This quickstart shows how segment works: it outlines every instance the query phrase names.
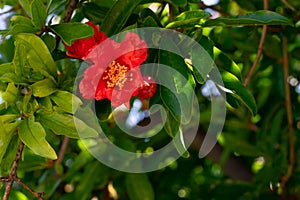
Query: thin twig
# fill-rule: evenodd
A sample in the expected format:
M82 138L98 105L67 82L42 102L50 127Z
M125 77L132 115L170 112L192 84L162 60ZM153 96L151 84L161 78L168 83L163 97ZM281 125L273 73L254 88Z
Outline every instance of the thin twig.
M7 14L14 11L16 9L14 7L10 9L1 13L0 12L0 16L3 15Z
M292 175L295 161L295 138L293 124L292 104L291 102L290 87L288 82L289 70L288 52L287 47L287 39L284 35L283 40L283 65L284 75L285 97L285 101L287 116L288 123L289 139L289 158L288 169L287 173L282 179L281 185L284 189L286 184Z
M64 136L63 142L62 142L59 153L58 158L55 162L55 164L61 163L63 161L66 150L70 140L70 138L66 136Z
M22 152L24 147L24 143L22 141L19 145L14 162L13 163L10 174L9 173L8 180L9 180L6 186L5 192L3 198L3 200L8 200L12 186L14 181L17 176L17 173L18 163L21 157Z
M287 6L290 10L295 11L293 12L297 11L292 5L285 0L281 0L283 4Z
M36 192L29 187L20 179L16 177L15 180L17 182L24 188L34 195L36 197L40 199L38 200L43 200L43 197L44 193L40 193Z
M266 38L267 32L267 25L263 25L262 33L259 45L257 54L254 62L250 69L249 74L248 72L246 79L245 77L244 85L247 86L250 81L253 74L258 64L263 51L263 46ZM264 9L267 10L268 10L269 5L268 4L268 0L264 0Z

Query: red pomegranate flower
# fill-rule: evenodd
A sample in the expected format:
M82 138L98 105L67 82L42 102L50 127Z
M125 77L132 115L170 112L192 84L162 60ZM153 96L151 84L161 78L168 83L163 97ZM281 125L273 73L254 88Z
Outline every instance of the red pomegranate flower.
M83 39L79 39L74 41L71 46L69 46L65 44L64 45L67 50L67 52L66 54L71 57L81 59L85 59L85 58L96 45L107 39L107 37L104 33L99 31L99 27L98 25L94 25L93 23L89 21L90 22L86 22L86 24L94 28L94 34L92 37Z
M157 86L153 86L153 81L150 85L146 84L141 74L139 66L147 59L148 53L148 48L146 42L140 39L137 34L128 32L124 40L120 44L110 39L105 40L101 44L94 48L86 58L93 63L84 73L84 76L80 83L79 88L81 93L84 98L91 100L93 99L100 100L107 98L111 101L112 106L116 107L124 103L128 105L131 96L135 95L142 98L149 98L153 96ZM149 94L146 95L147 89L151 89ZM120 54L122 56L115 57ZM137 87L139 91L135 91Z

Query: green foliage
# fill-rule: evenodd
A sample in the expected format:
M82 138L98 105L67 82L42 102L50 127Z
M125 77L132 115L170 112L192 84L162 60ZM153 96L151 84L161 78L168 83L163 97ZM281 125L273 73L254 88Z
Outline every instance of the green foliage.
M209 7L221 16L209 12L201 0L102 0L80 1L73 5L74 1L44 0L5 0L0 3L1 8L5 5L12 6L13 10L2 23L7 25L7 30L1 30L0 55L0 169L1 181L10 174L20 141L26 145L18 164L18 177L34 191L45 192L44 199L109 199L128 199L132 200L149 199L296 199L300 198L299 150L300 116L300 75L299 2L290 0L288 5L285 1L269 1L269 10L261 10L264 6L262 1L237 1L223 0ZM151 115L151 119L147 117L139 123L140 127L156 121L156 114L161 114L166 122L162 126L148 130L146 139L127 135L125 129L120 128L113 115L125 119L133 109L133 98L130 103L130 111L112 108L110 100L95 101L94 107L74 94L79 67L88 63L68 57L63 44L70 45L76 40L92 37L95 33L92 27L81 22L86 18L99 26L108 37L133 28L157 27L175 30L192 39L202 47L193 46L181 36L172 38L166 34L154 33L150 39L158 49L148 49L147 63L157 63L159 67L146 70L165 79L158 81L156 94L150 99L143 100L140 112L147 110ZM113 145L136 154L147 153L146 157L170 143L181 157L177 160L170 156L167 161L170 165L157 171L137 174L117 171L106 166L93 157L80 139L89 138L101 138L105 135ZM212 101L221 98L220 94L226 95L227 110L225 125L215 147L207 157L199 160L198 153L203 139L212 122L218 125L219 119L212 118ZM33 199L33 194L15 183L10 194L10 199ZM209 80L214 80L216 69L221 72L222 82L216 82L214 88L209 88L209 95L203 94ZM260 50L262 55L248 85L243 84ZM191 146L186 146L191 136L187 130L195 124L200 126ZM263 24L268 26L264 45L260 47ZM4 195L5 185L0 182L0 199ZM167 65L178 74L162 70ZM52 25L54 19L52 14L63 19ZM200 113L195 112L194 101L199 104ZM93 127L92 123L100 125L103 133ZM157 104L166 110L152 109ZM84 111L84 119L75 115ZM160 128L159 132L152 137L147 137ZM148 41L147 36L141 34L141 39ZM131 159L119 165L127 166ZM194 119L195 114L200 116L200 121ZM287 52L283 46L286 38ZM68 21L64 19L68 15L72 18ZM174 49L174 53L162 49ZM288 69L288 81L284 73ZM181 124L188 125L185 130ZM154 163L141 163L146 165Z

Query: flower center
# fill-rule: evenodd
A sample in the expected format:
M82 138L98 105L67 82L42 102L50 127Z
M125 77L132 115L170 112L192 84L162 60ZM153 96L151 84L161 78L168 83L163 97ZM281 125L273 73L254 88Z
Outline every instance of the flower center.
M106 69L104 73L103 80L105 80L108 88L113 88L116 86L120 89L122 89L124 85L125 82L127 81L126 72L129 70L127 66L122 65L119 63L115 61L113 61L113 62L109 64L108 68Z

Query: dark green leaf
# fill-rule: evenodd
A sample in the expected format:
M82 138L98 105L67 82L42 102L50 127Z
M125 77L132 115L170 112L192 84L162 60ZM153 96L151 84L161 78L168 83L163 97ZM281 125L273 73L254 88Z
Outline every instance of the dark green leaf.
M92 27L86 24L81 23L77 22L74 22L70 23L64 23L50 26L50 29L58 35L67 45L71 46L71 45L74 40L92 37L94 35L94 31Z
M171 3L171 4L176 6L183 7L187 5L187 0L166 0L166 2Z
M31 1L29 0L18 0L18 1L28 16L31 17L31 6L30 5Z
M51 35L47 33L43 35L42 36L41 38L47 46L50 52L54 52L53 51L56 47L56 39Z
M128 195L130 200L154 200L155 198L154 193L151 182L149 180L147 174L131 174L131 173L126 175L126 187Z
M31 86L32 92L34 96L39 97L45 97L50 95L57 91L57 89L56 85L51 79L47 78L43 80L37 82L32 85Z
M38 122L34 122L34 117L29 117L31 118L24 119L22 123L20 125L18 133L21 140L24 144L28 147L36 154L40 156L54 160L55 159L57 159L57 156L54 150L45 139L46 135L45 131L41 124Z
M102 22L106 15L109 9L105 7L101 6L101 7L96 4L97 3L84 3L81 9L83 13L86 18L92 21L96 24L98 24Z
M45 5L43 4L42 0L33 0L30 7L31 7L31 12L32 22L37 28L41 28L45 25L47 16L47 9Z
M141 1L142 0L121 0L123 1L119 1L115 2L113 6L109 11L103 21L101 26L101 30L105 32L108 37L112 36L115 34L120 32L123 27L126 23L129 17L133 12L134 10Z
M207 27L212 26L231 26L252 25L288 25L293 26L293 24L291 20L275 12L270 11L266 10L260 10L246 15L242 15L231 17L221 17L214 19L208 20L202 25Z
M256 115L257 111L257 108L255 100L253 96L249 90L241 83L237 77L232 74L228 72L224 72L223 74L222 72L222 77L224 84L224 85L227 89L231 90L232 94L233 95L245 104L248 108L251 111L252 115Z

